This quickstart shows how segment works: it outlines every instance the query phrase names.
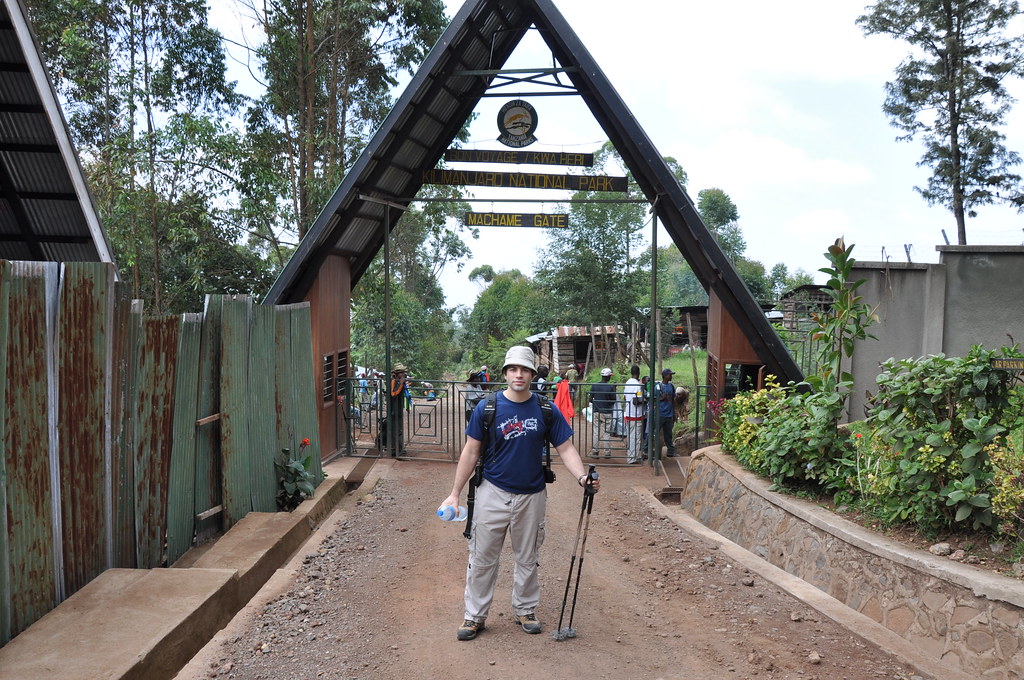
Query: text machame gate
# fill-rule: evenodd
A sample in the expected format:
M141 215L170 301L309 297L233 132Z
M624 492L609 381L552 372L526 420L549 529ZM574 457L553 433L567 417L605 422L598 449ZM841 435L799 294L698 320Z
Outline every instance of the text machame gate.
M692 201L587 50L551 0L470 0L460 9L294 253L267 296L268 304L309 301L314 319L314 351L325 357L347 357L352 349L347 321L352 289L381 249L385 252L387 288L390 284L389 234L424 184L434 183L502 189L556 189L564 191L624 192L627 179L580 172L585 154L531 151L538 115L529 100L554 94L581 98L622 159L647 203L715 302L732 321L754 356L782 381L803 379L801 372L696 211ZM462 426L454 427L463 410L457 403L459 391L453 384L431 405L425 397L414 396L405 423L411 447L422 437L424 452L452 461L461 445ZM354 372L338 381L336 400L325 400L320 423L321 450L339 452L339 442L358 440L351 393ZM498 119L500 148L455 149L452 144L483 97L504 97ZM469 212L465 220L476 227L488 225L559 228L564 217L537 212ZM506 62L528 31L536 31L552 54L552 68L505 69ZM558 172L522 172L516 165L561 166ZM383 374L389 375L393 359L388 346ZM359 412L359 424L369 417L370 430L378 425L376 418ZM400 422L384 413L385 429ZM433 440L426 435L433 423L440 425ZM441 389L442 381L414 376ZM445 422L453 432L444 436ZM709 328L709 344L716 329Z

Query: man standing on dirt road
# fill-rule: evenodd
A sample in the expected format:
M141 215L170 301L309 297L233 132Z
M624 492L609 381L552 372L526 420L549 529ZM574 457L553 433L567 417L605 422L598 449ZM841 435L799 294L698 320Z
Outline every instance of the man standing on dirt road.
M466 430L467 440L458 463L452 492L440 505L457 507L463 487L470 481L480 457L484 456L482 479L475 491L475 504L467 570L464 622L457 632L458 640L473 640L485 627L498 573L498 564L506 534L510 532L515 563L512 594L513 621L527 633L536 634L543 630L534 612L539 603L538 553L543 541L547 494L543 458L547 441L555 448L565 466L581 487L587 478L587 471L571 439L573 431L557 408L553 408L551 429L547 432L539 398L529 390L536 373L533 351L529 347L518 346L508 349L501 373L509 386L496 395L494 419L489 433L484 432L485 401L476 406ZM595 492L599 489L599 479L591 481ZM482 441L488 441L487 452L482 451Z

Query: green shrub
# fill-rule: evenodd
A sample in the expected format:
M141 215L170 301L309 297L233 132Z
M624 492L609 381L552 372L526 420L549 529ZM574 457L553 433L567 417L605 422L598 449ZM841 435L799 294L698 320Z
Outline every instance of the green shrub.
M869 420L854 431L839 425L853 377L842 371L842 361L853 354L855 342L873 337L866 330L878 318L855 292L864 281L851 281L852 249L838 239L825 255L833 266L819 270L831 276L825 289L832 299L832 306L817 316L818 372L801 385L771 386L757 392L743 393L714 408L721 446L744 466L786 488L810 488L832 493L837 502L854 503L890 522L906 521L934 531L967 522L975 529L997 527L1001 533L1024 537L1024 455L1020 441L1024 398L1013 373L992 366L993 357L1022 357L1016 346L995 351L975 347L962 359L940 355L883 362L877 393L869 399Z
M784 387L770 384L765 390L739 394L725 403L720 420L720 438L724 450L734 455L741 464L783 486L810 484L824 491L834 488L836 463L851 446L849 432L844 428L837 428L835 424L842 409L842 398L835 392L809 393L799 391L795 385Z
M299 506L302 501L313 496L315 489L313 484L312 459L310 455L300 458L292 456L290 449L284 447L278 455L274 462L278 480L278 488L276 496L277 508L282 511L290 512ZM299 447L300 452L309 445L309 439L303 439Z
M920 358L885 361L877 381L879 390L869 401L869 422L877 438L888 450L888 457L898 465L898 476L886 509L890 520L908 520L927 527L936 528L969 521L974 528L993 526L992 497L995 473L990 455L992 444L1020 419L1020 409L1011 389L1011 373L991 366L991 358L1016 354L1016 348L994 351L975 346L965 358L948 358L940 354Z

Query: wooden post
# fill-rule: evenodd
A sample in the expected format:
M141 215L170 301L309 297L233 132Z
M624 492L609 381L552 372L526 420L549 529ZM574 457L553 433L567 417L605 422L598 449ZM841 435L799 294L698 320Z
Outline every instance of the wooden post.
M691 316L688 311L686 314L686 320L688 341L690 352L693 375L693 379L695 387L701 384L698 378L697 365L695 357Z

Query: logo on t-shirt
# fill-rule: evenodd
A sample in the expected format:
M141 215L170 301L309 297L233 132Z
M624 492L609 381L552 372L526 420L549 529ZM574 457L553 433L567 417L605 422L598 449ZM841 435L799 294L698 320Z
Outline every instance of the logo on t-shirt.
M538 431L538 418L527 418L520 421L517 415L513 417L503 422L498 424L498 431L501 433L502 439L506 441L526 435L529 431Z

